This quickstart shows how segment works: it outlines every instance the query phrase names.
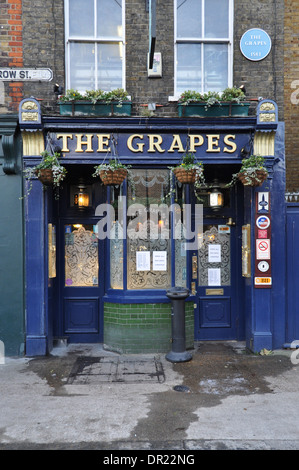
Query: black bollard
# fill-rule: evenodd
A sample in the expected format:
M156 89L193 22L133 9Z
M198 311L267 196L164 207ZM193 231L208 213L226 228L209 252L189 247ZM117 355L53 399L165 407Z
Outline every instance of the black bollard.
M185 346L185 299L189 296L190 292L189 289L181 287L174 287L166 292L167 297L171 299L172 315L171 313L172 333L172 351L166 354L166 359L171 362L184 362L188 361L192 359L192 355L186 351Z

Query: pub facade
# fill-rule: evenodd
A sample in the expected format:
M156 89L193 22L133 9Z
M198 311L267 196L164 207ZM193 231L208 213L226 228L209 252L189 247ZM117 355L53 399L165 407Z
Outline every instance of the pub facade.
M186 347L191 350L198 341L243 340L251 351L280 348L288 339L285 305L285 268L281 262L285 255L285 180L284 123L280 118L282 105L279 79L273 84L266 67L279 55L269 40L269 51L264 51L262 20L267 13L267 7L253 26L247 6L246 29L237 21L242 8L231 0L173 1L89 1L67 0L58 3L65 22L58 22L58 11L54 12L56 36L48 37L47 49L55 42L57 57L43 62L44 70L35 73L36 81L30 81L32 58L24 46L25 65L21 82L23 95L18 104L14 140L20 143L23 177L22 214L24 233L23 281L24 297L23 323L24 353L28 356L45 355L51 351L57 339L64 339L66 343L100 343L107 349L121 353L168 352L172 341L172 308L166 291L176 288L189 290L185 305ZM196 116L186 102L181 108L179 97L188 89L199 93L220 92L235 85L246 87L246 99L236 115L231 102L226 114L224 102L218 106L218 116L210 115L207 103L202 117ZM108 103L108 116L97 110L93 100L82 111L77 109L78 95L100 89L106 92L121 88L129 93L125 100ZM57 188L41 182L36 172L25 178L45 158L45 153L58 156L66 176ZM231 180L240 172L242 162L254 155L263 157L268 178L254 186ZM180 182L173 171L190 154L203 171L201 184ZM128 168L124 182L108 184L96 174L97 166L116 161ZM266 39L273 37L278 18L273 18ZM23 18L30 14L30 2L23 1ZM44 7L37 5L37 15L48 15ZM23 43L31 32L24 28ZM223 21L213 16L216 7ZM251 33L250 45L242 36ZM63 98L72 92L75 97L69 101ZM63 61L57 56L63 45ZM169 18L170 28L165 28L165 18ZM8 147L2 148L9 160Z

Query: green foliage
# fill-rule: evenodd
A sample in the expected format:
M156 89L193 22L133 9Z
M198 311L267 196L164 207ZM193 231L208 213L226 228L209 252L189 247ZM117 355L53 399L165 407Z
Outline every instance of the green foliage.
M127 170L131 167L123 164L116 159L110 159L108 163L103 163L94 167L95 171L92 176L95 177L97 177L100 173L100 172L104 170L106 171L110 171L108 170L114 171L119 169L123 169Z
M226 88L222 93L221 97L221 101L233 102L237 102L238 103L241 101L245 100L246 97L244 92L240 88L234 87L230 88Z
M205 102L207 106L212 106L216 104L220 104L222 102L235 102L239 103L245 99L245 94L241 89L236 87L227 88L221 92L209 91L203 94L199 93L200 92L190 90L184 91L181 95L179 99L179 103L186 105L190 103L201 102Z
M190 90L187 90L182 93L179 99L179 103L184 104L190 104L188 103L203 101L202 95L198 92Z
M242 166L240 170L240 172L243 172L251 168L258 169L263 170L261 169L265 169L264 164L265 166L265 161L264 157L256 155L251 155L250 157L242 160Z
M106 92L100 89L96 90L88 90L83 94L82 94L76 90L72 89L67 90L66 93L59 98L59 102L64 103L62 102L79 101L89 101L94 104L97 102L109 103L114 102L121 103L129 100L127 91L121 88L120 88Z

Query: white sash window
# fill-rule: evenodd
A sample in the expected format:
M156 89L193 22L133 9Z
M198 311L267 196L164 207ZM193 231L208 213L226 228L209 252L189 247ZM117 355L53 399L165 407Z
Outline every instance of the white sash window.
M106 91L118 88L125 88L125 52L124 9L124 0L84 0L65 0L66 59L66 88L72 88L82 92L99 89Z
M184 90L194 90L203 93L210 91L215 91L219 92L232 85L232 49L233 27L233 0L175 0L175 95L179 96Z

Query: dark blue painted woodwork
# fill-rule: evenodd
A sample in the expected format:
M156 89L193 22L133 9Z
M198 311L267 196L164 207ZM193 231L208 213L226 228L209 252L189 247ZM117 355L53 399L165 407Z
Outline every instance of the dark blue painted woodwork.
M189 298L196 303L195 316L195 340L246 339L248 347L255 351L265 348L272 349L281 347L284 342L296 339L298 332L298 294L296 288L298 281L298 266L294 262L293 252L297 257L298 224L294 232L292 224L297 223L297 214L289 212L287 237L288 259L288 308L286 317L286 272L285 205L284 200L285 180L283 124L279 123L276 132L275 155L266 157L270 173L268 180L261 188L243 188L240 184L232 190L232 205L213 217L208 211L204 211L205 223L219 223L225 225L229 216L237 222L231 229L231 286L223 286L223 296L207 296L205 289L210 286L197 286L197 295ZM48 190L44 192L41 184L35 179L31 195L25 200L26 212L26 354L30 356L45 354L51 349L52 336L68 336L70 340L83 342L103 340L103 302L140 303L169 302L163 290L139 291L115 290L109 289L109 255L107 239L99 243L100 278L99 287L69 289L64 286L64 254L63 229L65 222L97 223L94 217L96 205L106 200L106 187L100 195L100 185L93 180L93 205L84 217L78 216L73 208L68 207L70 179L66 182L61 200L57 204ZM148 133L152 132L172 134L191 130L203 134L213 131L246 134L250 140L256 124L256 118L241 119L193 120L152 119L148 128L148 120L138 119L109 120L49 118L45 116L44 129L54 132L101 132ZM255 191L269 191L271 196L272 236L272 249L271 254L273 285L268 289L258 289L254 287L254 253L255 195ZM243 224L251 224L252 277L247 279L241 276L241 228ZM57 278L48 280L47 265L47 227L49 222L57 224ZM218 176L235 172L242 155L226 158L215 156L203 160L208 173L215 171ZM79 154L76 158L65 156L63 161L77 169L77 177L83 171L90 174L94 164L103 160L103 155L98 155L96 160ZM143 158L135 157L139 167L146 165L168 166L169 160L162 155L153 156L146 154ZM191 288L191 251L188 257L187 281ZM126 150L120 160L134 163ZM37 156L26 157L26 163L37 163ZM126 287L126 269L124 269L124 287ZM176 155L171 162L175 163L180 156ZM124 266L126 266L126 253L124 249Z
M299 204L288 204L287 209L287 221L286 225L287 239L287 285L286 290L287 294L286 298L287 316L287 324L286 341L290 343L293 341L299 340L299 288L298 290L299 282Z

